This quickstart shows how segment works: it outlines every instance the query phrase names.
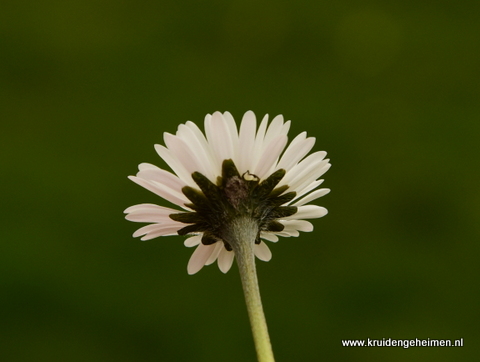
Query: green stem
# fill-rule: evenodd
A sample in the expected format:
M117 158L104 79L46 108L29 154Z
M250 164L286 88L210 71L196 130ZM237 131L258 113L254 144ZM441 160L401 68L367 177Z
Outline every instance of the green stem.
M228 239L231 240L231 245L235 253L243 288L254 341L259 362L274 362L274 358L262 305L256 272L254 249L254 242L258 232L258 224L251 218L246 217L237 219L232 223Z

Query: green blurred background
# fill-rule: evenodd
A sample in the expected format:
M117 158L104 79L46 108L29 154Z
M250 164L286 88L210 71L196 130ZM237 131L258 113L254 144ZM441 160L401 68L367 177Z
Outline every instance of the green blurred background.
M2 195L0 261L0 360L8 362L39 361L255 361L255 354L237 269L223 276L215 264L190 277L185 269L192 250L184 247L179 236L143 242L130 236L139 225L123 220L124 208L142 202L162 203L159 198L129 181L126 176L136 173L138 162L161 163L152 146L163 142L162 133L175 131L178 124L190 120L203 125L204 114L228 110L239 120L246 110L292 119L291 138L304 130L318 139L314 150L327 150L333 166L323 183L333 191L317 203L330 209L327 217L314 221L315 232L271 244L273 259L268 263L258 262L261 290L277 361L472 361L479 352L480 247L479 126L480 35L479 2L429 1L166 1L150 2L98 0L3 1L0 13L0 147ZM464 348L344 348L341 339L415 339L464 339Z

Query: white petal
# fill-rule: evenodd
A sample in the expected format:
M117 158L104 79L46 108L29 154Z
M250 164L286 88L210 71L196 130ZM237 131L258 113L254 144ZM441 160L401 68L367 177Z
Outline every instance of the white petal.
M143 204L139 204L131 206L124 210L124 213L135 214L139 213L138 214L146 212L156 212L163 215L168 215L172 213L178 213L179 211L177 210L161 206L154 204L145 203Z
M255 244L254 247L254 252L257 258L263 261L268 261L271 259L272 255L272 254L270 250L266 244L263 241L259 244Z
M296 180L306 174L312 167L316 167L322 161L326 154L323 150L312 154L308 156L290 169L280 183L280 185L286 185L284 184L290 185Z
M200 244L202 237L202 235L196 235L188 238L184 241L184 245L187 247L192 247Z
M141 213L132 213L125 216L126 220L128 220L134 222L138 222L155 223L162 224L167 222L171 220L168 215L162 215L158 213L152 212L143 212Z
M291 125L291 121L290 120L284 123L280 132L280 134L282 134L287 135Z
M159 227L159 225L157 224L149 224L138 229L133 233L133 237L136 237L147 234L149 232L157 230Z
M195 186L196 185L191 176L191 175L185 168L178 159L174 156L170 150L165 147L161 145L156 144L154 147L159 156L162 158L175 173L178 177L186 183L191 186Z
M199 150L196 150L197 152L192 151L187 143L181 138L173 135L169 133L164 133L164 139L165 143L168 148L176 158L182 165L190 174L197 171L205 175L207 171L204 164L198 160L197 155Z
M288 140L288 138L284 135L280 135L274 139L268 146L263 153L262 157L260 158L258 163L253 173L257 175L261 180L274 164L283 150Z
M290 204L291 204L302 197L304 195L313 190L324 182L323 178L319 180L313 181L312 183L308 185L304 188L302 190L298 190L295 199L294 198ZM288 190L285 191L288 192Z
M133 237L137 237L142 235L146 235L140 239L142 240L148 240L159 236L170 235L177 235L178 230L184 227L183 223L174 222L172 219L172 223L164 224L152 224L144 226L140 228L134 232Z
M277 115L271 122L265 135L264 140L264 146L266 146L275 138L281 134L282 128L284 124L283 119L283 115Z
M232 135L236 135L238 138L238 133L237 126L235 122L234 118L230 112L227 111L223 113L223 114L225 121L226 121Z
M240 174L244 173L251 168L252 165L251 162L253 158L253 152L255 141L256 123L256 119L255 114L251 111L247 111L243 117L240 127L239 135L238 164L236 165Z
M231 159L233 156L232 136L230 134L229 128L221 113L216 111L209 120L205 124L205 129L208 141L212 148L214 152L217 162L221 165L224 159Z
M282 168L288 171L300 161L313 147L315 143L315 137L310 137L302 140L299 138L297 142L293 141L286 150L281 159L276 169L280 169ZM305 133L300 134L297 138L307 133L303 132Z
M298 201L291 205L293 206L301 206L327 194L331 191L329 190L331 189L323 188L314 191L302 199Z
M279 222L283 224L286 228L282 231L289 231L296 230L304 232L309 232L313 231L313 225L309 222L305 220L280 220Z
M231 137L233 153L232 158L235 164L237 164L238 159L239 147L238 148L239 142L239 138L237 126L233 117L230 112L224 112L224 114L223 115L229 130L230 137Z
M170 202L178 205L185 209L184 204L190 201L182 194L178 193L173 190L168 188L164 185L158 183L146 181L144 179L132 176L127 177L134 182Z
M144 241L152 239L161 236L165 236L178 235L178 230L185 226L184 225L180 225L180 226L176 225L172 226L173 225L161 225L157 230L150 232L141 238L140 240Z
M201 270L212 253L215 249L215 244L211 245L207 245L199 244L191 256L187 266L187 272L191 275L196 273Z
M189 121L185 125L185 127L179 128L180 135L185 141L185 142L195 144L190 147L196 152L199 152L199 160L203 162L207 171L206 175L212 182L216 180L217 176L221 176L221 167L218 163L215 156L213 155L212 148L205 137L205 136L195 123Z
M189 121L187 122L186 122L185 126L191 130L202 147L210 158L212 163L213 163L213 157L211 153L211 147L208 143L204 134L196 124L190 121Z
M320 177L326 172L328 171L332 164L328 163L324 165L320 165L319 169L313 170L310 173L304 177L303 182L296 184L295 186L297 190L302 190L306 187L312 184L314 180L316 180Z
M218 266L220 270L224 273L227 273L230 269L232 265L234 258L234 253L233 251L229 251L224 248L223 247L218 257Z
M329 169L330 165L326 159L322 161L317 161L312 163L307 167L299 174L288 184L292 190L298 190L302 189L318 178L325 173Z
M138 165L138 168L141 172L142 170L155 169L159 169L159 167L155 165L148 163L142 163Z
M268 114L266 114L262 120L256 134L255 141L253 148L253 153L250 162L250 171L255 168L258 162L258 161L263 154L264 144L264 139L267 127L268 119Z
M199 166L198 172L200 172L212 181L215 180L218 175L217 172L218 166L215 161L211 154L210 147L199 138L194 129L185 125L180 125L177 134L184 142L186 147L190 148L190 153L194 154Z
M215 262L217 259L221 251L224 247L224 246L223 242L219 241L214 244L215 245L215 249L212 253L209 258L206 262L205 265L209 265Z
M160 183L177 192L177 193L181 193L182 188L187 185L175 175L170 172L164 170L157 167L153 168L153 167L146 168L142 167L142 168L139 167L140 171L138 172L136 176L143 179L147 181L154 181Z
M208 144L204 134L200 129L194 122L188 121L185 124L185 126L192 130L196 137L203 146L207 149L209 148L205 146L209 145ZM177 133L178 135L178 130Z
M281 232L275 232L276 235L284 237L298 237L300 234L298 230L290 229L285 229Z
M299 206L296 214L292 215L284 218L287 219L308 219L319 218L325 216L328 212L326 208L320 206L314 205L306 205L302 206Z
M261 232L260 237L266 240L273 242L277 242L279 239L275 234L268 232Z

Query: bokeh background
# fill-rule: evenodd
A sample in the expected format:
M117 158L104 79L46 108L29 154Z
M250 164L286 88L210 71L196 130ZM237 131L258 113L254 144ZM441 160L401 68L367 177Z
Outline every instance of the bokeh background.
M140 225L124 221L123 210L132 204L162 201L128 180L142 161L162 165L152 146L163 141L163 132L175 132L178 124L190 120L202 125L204 116L215 111L229 111L238 119L250 108L259 116L281 114L292 120L291 137L305 130L318 139L314 150L327 150L333 166L323 183L333 191L317 203L330 209L327 217L314 221L315 232L271 244L273 259L268 263L258 262L261 290L277 361L473 361L479 352L480 198L479 156L480 2L443 1L162 1L60 0L2 2L0 14L0 158L1 162L0 297L0 360L7 362L42 361L148 361L255 361L255 355L237 269L223 275L214 264L189 277L185 268L192 251L184 247L182 237L169 237L143 242L130 236ZM464 339L464 348L342 348L341 339L427 339Z

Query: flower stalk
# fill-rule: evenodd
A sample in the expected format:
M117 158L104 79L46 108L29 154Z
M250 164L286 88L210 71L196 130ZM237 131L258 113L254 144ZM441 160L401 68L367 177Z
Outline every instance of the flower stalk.
M239 217L232 221L228 236L235 254L240 275L250 322L258 360L260 362L274 362L274 358L266 321L261 300L256 271L254 249L254 244L255 238L258 233L258 223L253 219L249 217Z

